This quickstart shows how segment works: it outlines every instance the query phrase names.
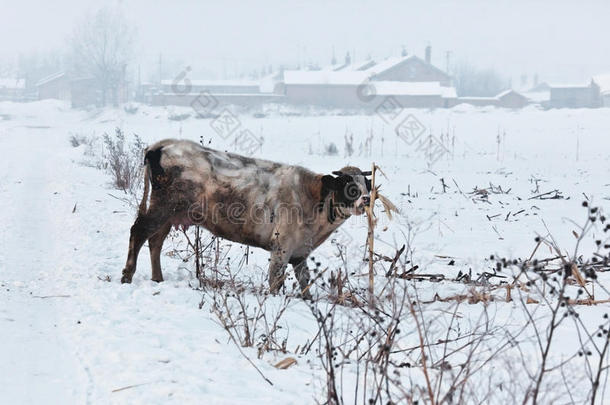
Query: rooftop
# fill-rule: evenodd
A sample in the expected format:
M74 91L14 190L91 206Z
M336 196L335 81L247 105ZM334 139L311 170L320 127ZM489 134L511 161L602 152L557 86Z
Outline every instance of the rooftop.
M550 88L553 89L560 89L581 88L588 88L590 87L590 83L580 84L568 83L570 84L563 83L559 84L555 83L554 84L550 84Z
M340 71L323 70L319 71L312 71L288 70L284 72L284 81L286 85L295 84L305 84L310 85L315 84L320 85L324 84L331 85L358 85L364 82L369 78L370 74L365 71L350 71L346 70Z
M55 73L45 77L39 80L36 84L36 86L40 86L50 82L59 78L63 77L67 74L66 73L62 71Z
M610 74L603 74L601 75L597 75L593 77L593 81L598 85L602 94L606 94L610 93Z

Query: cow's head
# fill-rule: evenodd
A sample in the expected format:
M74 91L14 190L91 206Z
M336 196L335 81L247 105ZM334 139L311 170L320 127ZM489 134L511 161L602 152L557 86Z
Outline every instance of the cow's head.
M322 179L324 194L332 193L333 197L333 203L341 208L346 214L355 215L359 215L363 214L365 208L370 202L371 181L367 178L372 172L364 172L355 167L347 166L340 170L332 172L333 175L324 175Z

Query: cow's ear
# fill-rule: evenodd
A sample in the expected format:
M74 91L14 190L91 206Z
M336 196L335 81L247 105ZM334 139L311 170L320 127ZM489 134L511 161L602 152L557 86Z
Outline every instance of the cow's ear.
M326 197L337 189L337 178L334 177L330 175L324 175L321 179L322 184L321 191L321 201L324 201Z
M337 178L334 177L330 175L325 175L323 176L322 177L322 183L323 189L330 190L337 190Z

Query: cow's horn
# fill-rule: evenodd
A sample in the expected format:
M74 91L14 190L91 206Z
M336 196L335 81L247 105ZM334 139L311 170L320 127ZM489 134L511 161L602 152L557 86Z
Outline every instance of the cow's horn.
M364 171L366 172L362 172L363 177L364 176L368 176L372 175L372 171Z
M331 173L337 176L340 176L344 174L340 171L334 171Z

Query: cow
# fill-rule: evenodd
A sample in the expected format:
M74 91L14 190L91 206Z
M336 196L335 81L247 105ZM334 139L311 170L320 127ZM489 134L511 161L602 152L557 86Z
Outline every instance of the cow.
M135 272L138 254L145 241L149 244L153 281L164 281L159 259L163 243L172 227L186 227L200 224L214 235L235 242L264 249L270 252L268 273L270 292L276 294L283 284L287 263L292 265L303 296L308 296L309 276L306 260L312 251L325 241L332 233L352 215L362 215L370 202L371 181L367 178L370 174L350 165L328 175L317 174L303 167L278 163L215 150L187 140L165 139L145 149L144 191L136 219L130 231L128 255L121 282L130 283Z

